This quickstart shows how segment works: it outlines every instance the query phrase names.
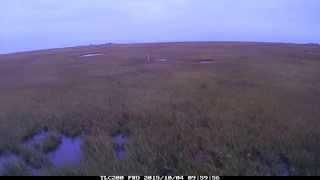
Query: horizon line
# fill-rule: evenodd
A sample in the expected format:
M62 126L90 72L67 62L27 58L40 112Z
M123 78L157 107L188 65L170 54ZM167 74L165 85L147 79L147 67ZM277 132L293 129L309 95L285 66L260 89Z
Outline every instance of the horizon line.
M202 40L194 41L190 41L186 40L188 41L150 41L124 42L115 42L95 43L83 44L66 46L62 47L43 48L38 48L27 50L15 51L3 53L0 53L0 55L10 55L26 53L32 53L44 51L55 50L68 49L84 47L96 46L109 45L127 45L156 44L164 44L185 43L248 43L269 44L279 44L306 45L319 45L320 47L320 43L310 42L301 42L271 41L233 41L229 40L221 41L200 41Z

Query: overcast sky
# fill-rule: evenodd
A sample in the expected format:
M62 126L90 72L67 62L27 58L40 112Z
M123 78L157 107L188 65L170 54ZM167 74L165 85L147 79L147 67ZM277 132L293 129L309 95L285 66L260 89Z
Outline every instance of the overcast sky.
M102 43L109 42L144 42L167 41L257 41L289 42L306 43L313 42L320 43L320 0L1 0L0 13L0 53L38 49Z

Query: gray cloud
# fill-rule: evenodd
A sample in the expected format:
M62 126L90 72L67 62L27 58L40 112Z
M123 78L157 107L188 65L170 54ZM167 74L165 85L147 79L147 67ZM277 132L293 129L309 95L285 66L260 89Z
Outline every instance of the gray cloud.
M222 40L239 41L274 41L297 42L320 42L320 21L318 13L320 1L316 0L243 0L239 1L231 0L113 0L27 0L2 0L0 14L0 53L26 50L68 46L84 44L110 42L180 41Z

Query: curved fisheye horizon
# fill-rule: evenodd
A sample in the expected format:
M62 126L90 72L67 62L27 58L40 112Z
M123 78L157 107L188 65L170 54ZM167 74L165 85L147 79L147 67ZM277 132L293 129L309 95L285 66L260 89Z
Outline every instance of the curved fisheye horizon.
M18 0L4 0L1 7L0 26L0 54L7 53L43 49L59 48L82 45L99 44L107 42L118 43L197 41L237 41L303 43L320 43L320 23L317 15L320 2L316 0L263 0L258 3L253 0L234 1L230 0L157 0L153 1L143 0L130 1L126 0L113 1L109 0L72 0L68 1L56 0L41 1L37 0L24 1Z

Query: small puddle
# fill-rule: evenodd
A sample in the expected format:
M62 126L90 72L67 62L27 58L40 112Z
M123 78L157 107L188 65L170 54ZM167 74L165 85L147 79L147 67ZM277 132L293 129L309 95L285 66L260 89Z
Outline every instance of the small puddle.
M214 61L212 60L200 60L199 63L202 64L207 64L214 63Z
M98 56L102 56L105 54L99 53L94 53L92 54L88 54L80 56L83 57L91 57Z
M35 134L29 138L28 138L22 143L28 147L34 147L41 144L49 137L49 133L47 131L43 130Z
M51 163L56 167L62 167L81 164L80 163L82 155L82 151L81 148L83 141L81 137L77 137L73 138L65 136L62 136L61 143L54 151L48 153L48 157Z
M2 175L7 172L6 171L9 166L21 161L20 157L15 154L9 153L7 153L5 154L0 155L0 175Z
M126 159L127 157L127 151L125 147L125 143L126 143L128 137L124 134L122 133L118 133L114 135L113 134L112 138L114 149L115 154L117 158L117 159L122 160Z
M286 156L282 154L278 155L264 155L260 153L257 153L256 155L261 162L265 167L264 174L268 175L269 176L290 176L293 170L293 169L290 164L289 160Z
M162 62L167 62L169 60L167 59L160 59L157 61Z
M9 170L11 167L15 167L17 165L22 165L22 167L25 167L28 172L32 175L34 176L38 176L42 174L42 173L41 169L34 168L29 165L27 165L24 159L16 154L12 153L5 153L7 154L0 155L0 176L6 175L10 175L11 174L7 174Z
M290 168L291 170L289 161L284 155L280 155L278 163L278 172L279 170L278 175L281 176L290 176Z
M39 167L34 167L32 163L31 164L23 157L11 152L4 152L0 154L0 176L7 173L8 169L12 165L16 165L17 163L21 163L25 166L27 171L31 174L35 176L40 175L51 165L56 168L63 168L69 166L76 166L80 164L83 154L81 147L83 143L83 139L81 136L73 137L66 136L55 132L50 132L46 130L42 130L29 137L22 141L22 146L27 149L34 151L37 155L42 156L46 160L40 164ZM42 148L48 141L52 135L56 135L56 136L60 141L55 147L57 147L48 152L42 150ZM121 138L116 140L119 144L123 144L124 142ZM44 162L51 162L47 163Z

